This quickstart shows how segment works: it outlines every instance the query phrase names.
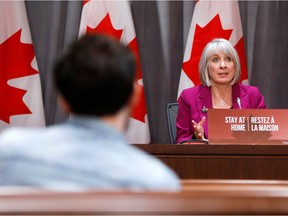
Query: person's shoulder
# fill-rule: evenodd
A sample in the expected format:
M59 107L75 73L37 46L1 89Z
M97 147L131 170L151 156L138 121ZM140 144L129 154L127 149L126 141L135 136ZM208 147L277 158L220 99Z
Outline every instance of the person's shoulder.
M250 85L245 85L240 83L235 85L239 86L240 89L248 94L259 94L260 92L258 88L258 87Z
M31 145L36 145L40 147L42 143L47 143L53 139L54 139L63 134L63 130L61 130L61 127L57 125L53 125L55 126L41 127L13 127L3 130L0 134L0 148L9 147L14 148L14 147L18 148L23 147L23 148L27 147Z
M11 141L24 140L22 139L28 136L32 134L29 132L27 132L32 130L29 128L15 127L11 127L13 128L9 128L2 131L0 135L0 140L1 142L6 141Z
M138 160L137 166L135 166L136 170L134 170L135 172L139 171L141 173L138 173L141 178L142 179L146 179L145 182L150 185L151 188L176 190L180 188L180 183L179 179L173 170L172 170L166 165L156 157L152 156L141 150L134 147L134 150L136 154L137 160L136 158L132 159L135 161ZM146 176L150 176L149 177L148 179L144 178Z
M183 92L196 92L200 91L204 88L207 88L205 86L201 85L197 85L189 88L184 89Z
M17 146L19 147L25 143L29 143L33 142L34 139L37 134L37 130L38 131L41 129L30 128L15 127L7 129L6 129L0 133L0 148Z
M202 85L197 85L193 87L188 88L183 90L182 93L183 96L188 95L196 95L198 94L205 89L209 87L206 87L201 84Z

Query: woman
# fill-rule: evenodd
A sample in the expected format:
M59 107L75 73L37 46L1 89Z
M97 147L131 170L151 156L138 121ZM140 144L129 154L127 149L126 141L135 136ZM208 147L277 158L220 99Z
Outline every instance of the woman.
M179 108L176 122L177 132L176 143L182 143L186 140L195 139L200 139L204 140L208 139L207 112L209 108L222 109L266 109L264 98L256 87L243 85L239 83L241 73L240 68L240 61L237 52L231 43L224 39L215 39L207 44L202 54L199 64L200 79L202 84L194 87L183 90L179 98Z

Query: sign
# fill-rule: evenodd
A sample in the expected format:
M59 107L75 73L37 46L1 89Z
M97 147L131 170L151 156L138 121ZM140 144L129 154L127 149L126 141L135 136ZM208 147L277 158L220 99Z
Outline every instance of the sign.
M288 144L288 109L208 109L208 122L209 144Z

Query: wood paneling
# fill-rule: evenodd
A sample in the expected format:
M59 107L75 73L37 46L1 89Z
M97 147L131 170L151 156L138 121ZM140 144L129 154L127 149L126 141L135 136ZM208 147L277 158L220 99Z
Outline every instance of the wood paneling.
M229 215L234 214L265 215L288 214L288 181L258 181L236 180L182 180L183 190L179 192L152 192L144 191L140 192L124 191L113 192L109 191L100 191L94 190L75 192L41 191L18 188L11 189L0 187L0 215L192 215L196 214L211 215Z
M202 144L186 145L156 144L134 145L139 148L157 157L174 170L178 174L181 179L251 179L284 180L288 179L288 145L212 145Z

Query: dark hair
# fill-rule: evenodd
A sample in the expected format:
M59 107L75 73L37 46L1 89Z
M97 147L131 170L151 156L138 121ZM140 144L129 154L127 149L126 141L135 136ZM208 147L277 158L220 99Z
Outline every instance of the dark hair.
M110 37L102 35L85 35L72 45L70 49L56 64L54 70L54 75L56 86L59 91L71 106L73 113L84 115L91 115L102 116L108 114L114 114L122 108L128 101L133 91L133 84L135 77L135 66L136 68L135 58L130 49Z

